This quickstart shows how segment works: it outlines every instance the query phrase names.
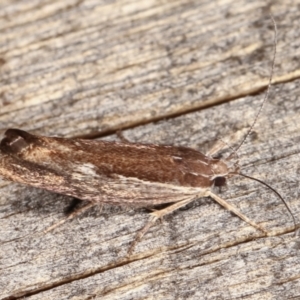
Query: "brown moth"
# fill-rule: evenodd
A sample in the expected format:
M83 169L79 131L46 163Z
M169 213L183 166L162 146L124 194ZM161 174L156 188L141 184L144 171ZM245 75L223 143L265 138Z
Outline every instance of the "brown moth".
M157 219L179 208L200 197L210 197L251 225L267 234L262 227L249 219L230 204L211 192L211 187L215 185L220 186L225 184L225 179L234 175L238 172L237 165L230 166L224 161L207 156L198 151L189 148L169 146L112 142L37 136L18 129L8 129L0 145L1 158L0 167L0 174L4 177L13 181L90 201L94 205L98 203L121 204L146 207L171 203L167 208L150 213L151 217L149 222L139 234L138 240Z
M248 218L235 207L212 192L212 186L223 186L228 178L237 175L241 175L264 183L259 180L240 173L238 164L231 161L250 133L267 98L271 83L276 51L276 24L274 23L275 28L274 55L268 89L262 104L252 125L247 134L234 152L227 159L217 159L213 157L215 150L221 150L217 147L206 155L191 148L159 145L86 140L39 136L17 129L8 129L0 145L0 175L10 180L89 201L91 203L79 211L81 211L99 203L103 203L128 205L146 207L162 204L170 204L166 208L151 212L149 221L138 234L129 251L131 253L136 243L156 220L201 197L211 197L226 209L231 211L243 220L267 235L268 233L263 227ZM69 217L73 217L79 212L75 212ZM283 201L282 197L270 187ZM289 211L288 205L284 202ZM53 229L56 225L47 230Z

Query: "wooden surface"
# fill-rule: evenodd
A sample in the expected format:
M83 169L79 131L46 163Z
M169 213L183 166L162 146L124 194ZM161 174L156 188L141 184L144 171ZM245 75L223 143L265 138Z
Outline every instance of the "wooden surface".
M0 2L0 104L0 128L2 137L5 128L14 127L45 135L117 138L112 133L121 128L129 141L190 146L205 153L219 137L235 146L248 129L261 102L268 79L273 48L273 25L268 13L272 11L278 27L277 56L273 86L269 100L251 136L239 151L240 163L245 173L265 181L282 194L300 224L299 184L300 96L300 72L299 1L182 1L8 1ZM292 219L276 195L257 183L241 178L232 178L221 195L235 205L250 218L268 228L272 236L266 237L219 206L212 199L200 199L158 222L144 238L130 258L125 257L128 246L148 218L147 210L106 206L94 209L45 235L41 231L64 217L63 212L70 202L69 198L2 180L0 194L0 299L294 299L300 299L300 240L293 228Z

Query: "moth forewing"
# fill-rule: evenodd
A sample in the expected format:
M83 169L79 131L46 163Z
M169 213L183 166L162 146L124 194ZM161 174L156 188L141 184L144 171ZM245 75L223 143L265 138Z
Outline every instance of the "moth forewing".
M0 169L2 175L15 181L65 194L85 200L96 202L118 203L123 204L130 203L136 206L150 206L169 203L178 202L205 192L214 183L216 171L226 172L226 166L217 160L208 158L201 153L189 148L152 145L132 144L101 141L79 140L38 136L16 129L9 129L6 133L6 137L1 141L0 148L2 155L2 162Z

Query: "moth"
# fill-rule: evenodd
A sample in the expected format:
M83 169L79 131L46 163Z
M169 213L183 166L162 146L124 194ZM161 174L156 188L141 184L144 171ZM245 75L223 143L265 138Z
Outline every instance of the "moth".
M224 159L214 158L214 150L205 155L198 151L190 148L161 145L100 141L39 136L17 129L8 129L0 144L0 175L10 180L88 201L90 203L86 208L99 203L108 203L114 205L127 205L145 207L167 204L168 206L162 209L152 211L148 222L138 233L129 250L131 254L135 245L155 222L158 219L201 197L211 197L223 207L231 211L243 220L267 235L268 233L262 226L256 223L243 214L234 206L212 192L212 187L225 185L227 180L233 176L240 175L262 182L240 172L238 163L233 161L239 148L250 133L262 108L263 103L256 118L244 139L237 149L228 157ZM276 50L275 46L272 70L273 71ZM275 190L270 187L283 201L283 199ZM272 74L271 74L268 89L270 89ZM263 102L267 99L268 91ZM287 209L291 212L286 203Z

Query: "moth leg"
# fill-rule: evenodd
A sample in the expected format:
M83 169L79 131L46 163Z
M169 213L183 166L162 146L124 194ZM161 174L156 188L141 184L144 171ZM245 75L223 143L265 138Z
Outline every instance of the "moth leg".
M121 130L117 130L116 133L117 137L122 141L120 142L128 143L132 143L127 139L125 138Z
M200 197L198 196L196 197L191 197L185 200L180 201L173 204L165 208L160 210L156 210L150 213L150 217L149 220L144 227L140 230L138 232L134 240L131 244L127 255L131 255L137 243L139 242L149 229L159 218L161 218L166 215L171 213L179 208L184 206L198 198Z
M261 231L266 235L268 235L268 232L261 226L253 221L243 214L234 206L229 203L210 191L207 191L206 195L204 196L209 196L218 203L226 209L232 212L236 215L241 219L255 228Z
M144 227L140 230L138 232L134 240L131 244L127 253L127 256L130 256L134 250L134 249L136 245L142 238L153 224L155 223L158 218L153 216L150 216L149 220Z
M219 139L221 140L218 140L206 154L206 156L212 157L218 153L219 151L223 150L226 145L226 144L223 140Z
M51 231L57 227L63 224L69 220L72 219L78 215L84 212L90 208L96 205L93 202L71 213L67 218L63 219L49 227L43 231L43 233L47 233Z
M71 214L72 212L76 211L76 208L84 201L82 200L77 198L73 198L70 204L64 211L64 212L67 216Z

